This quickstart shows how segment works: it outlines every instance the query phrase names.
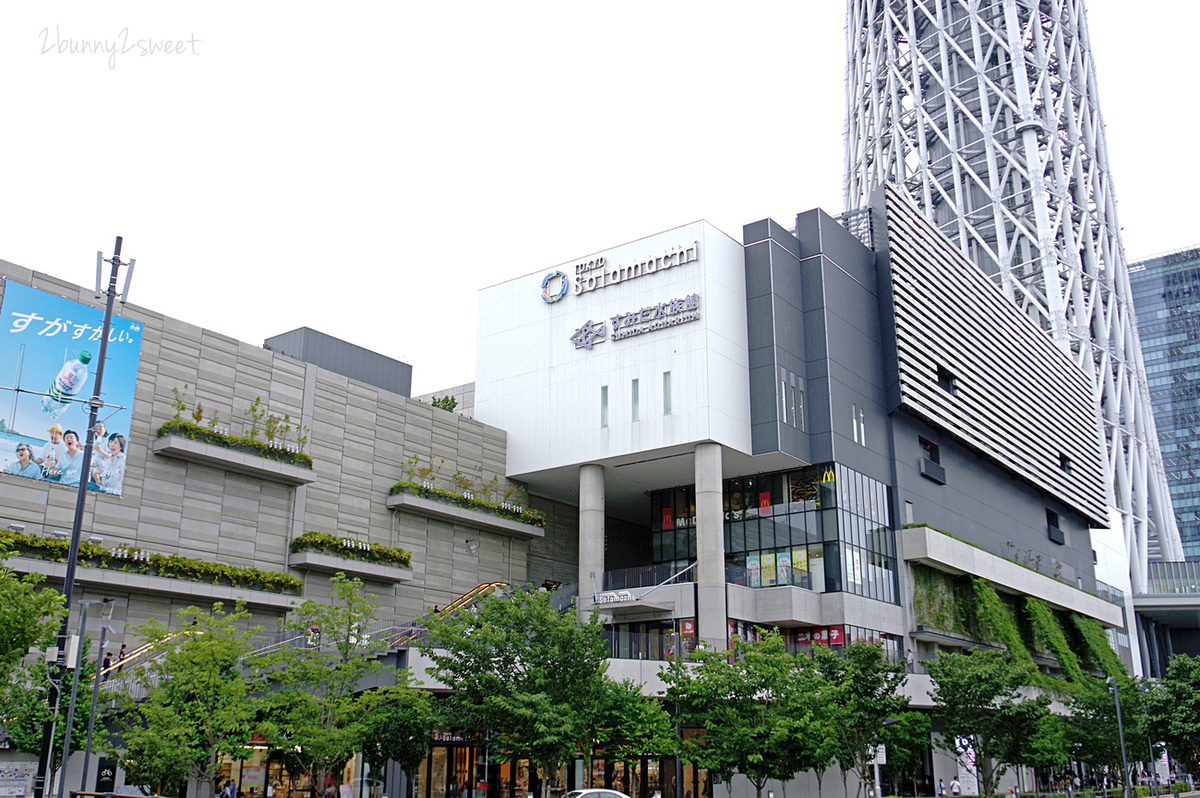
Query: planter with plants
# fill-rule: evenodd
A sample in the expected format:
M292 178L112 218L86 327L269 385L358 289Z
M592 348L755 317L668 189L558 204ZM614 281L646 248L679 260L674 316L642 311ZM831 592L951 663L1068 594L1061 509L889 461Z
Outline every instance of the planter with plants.
M520 536L539 537L544 536L545 516L537 511L528 509L520 502L524 490L516 485L501 486L499 475L484 481L481 466L476 467L476 474L467 474L459 470L447 478L451 487L439 487L438 483L444 460L435 463L432 458L413 455L402 466L404 478L393 485L389 492L388 508L406 510L429 516L438 516L495 532Z
M484 516L493 516L499 519L507 519L521 525L542 530L545 525L545 516L541 513L510 502L495 502L474 496L471 491L456 492L409 481L402 480L394 484L389 492L392 497L408 495L431 500L438 503L471 511ZM389 500L389 507L395 507L404 505L403 500Z
M290 574L266 571L174 555L154 553L136 547L122 546L110 549L94 543L81 542L78 562L81 567L88 567L254 590L299 595L303 587L302 580ZM57 562L66 562L70 541L26 534L22 532L0 531L0 545L20 556Z
M175 415L159 428L153 450L157 454L225 469L287 484L298 485L314 481L312 457L303 451L307 441L307 433L291 441L292 434L297 431L288 415L269 414L263 409L261 398L256 398L247 408L243 434L235 435L227 428L221 426L219 416L198 403L190 412L179 389L173 389Z
M294 539L290 545L289 567L331 573L339 572L372 580L388 582L401 582L412 580L411 554L404 549L373 544L320 532L309 531Z

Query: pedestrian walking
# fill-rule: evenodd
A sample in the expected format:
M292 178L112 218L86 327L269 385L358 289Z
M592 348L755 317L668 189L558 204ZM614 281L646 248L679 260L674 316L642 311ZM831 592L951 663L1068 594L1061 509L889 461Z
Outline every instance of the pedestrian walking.
M905 658L906 669L908 673L915 673L915 660L914 655L911 649L908 649Z
M956 775L952 780L950 784L950 791L952 796L957 796L961 795L962 787Z
M107 679L109 670L112 664L111 653L106 651L102 662L101 679L103 681Z
M944 780L940 778L938 780L936 792L936 798L945 798L946 793Z

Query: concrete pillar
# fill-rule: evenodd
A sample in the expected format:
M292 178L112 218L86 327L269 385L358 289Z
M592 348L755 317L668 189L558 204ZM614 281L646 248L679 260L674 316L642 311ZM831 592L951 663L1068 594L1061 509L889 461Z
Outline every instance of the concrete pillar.
M579 496L579 537L578 594L577 611L582 620L591 614L593 592L603 591L605 525L605 478L604 467L596 464L585 464L580 467Z
M697 631L700 638L712 644L727 639L727 624L722 496L722 448L720 444L708 442L695 445L695 461L697 561L696 571L697 589Z

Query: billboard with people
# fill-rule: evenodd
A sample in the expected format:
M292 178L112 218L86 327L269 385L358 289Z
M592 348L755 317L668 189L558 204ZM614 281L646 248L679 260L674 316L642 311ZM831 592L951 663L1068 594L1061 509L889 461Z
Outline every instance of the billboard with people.
M7 280L0 306L0 472L77 487L84 480L91 489L119 495L122 491L142 339L142 324L114 315L110 328L100 408L94 430L92 455L87 475L82 471L90 414L89 402L94 391L105 311Z

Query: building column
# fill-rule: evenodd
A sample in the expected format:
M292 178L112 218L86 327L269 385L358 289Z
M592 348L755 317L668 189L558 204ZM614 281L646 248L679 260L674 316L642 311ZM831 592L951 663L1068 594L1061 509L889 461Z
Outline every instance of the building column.
M605 526L605 478L604 467L596 464L585 464L580 466L579 481L579 529L578 590L577 611L580 618L585 619L592 613L592 594L603 590Z
M697 633L700 638L714 645L727 639L727 624L722 495L723 489L722 448L720 444L708 442L695 445L695 467L697 563L696 570L697 592Z

